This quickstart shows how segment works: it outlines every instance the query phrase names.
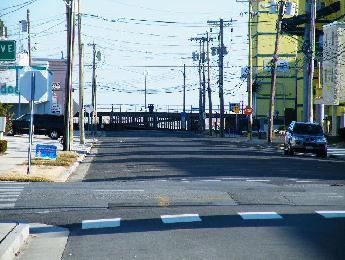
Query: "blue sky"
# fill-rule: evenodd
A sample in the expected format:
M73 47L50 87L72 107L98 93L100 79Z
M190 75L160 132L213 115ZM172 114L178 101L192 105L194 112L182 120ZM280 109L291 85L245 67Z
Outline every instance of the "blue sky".
M206 21L222 18L226 20L237 20L232 23L233 33L230 28L225 28L225 38L224 43L230 52L225 58L225 66L230 66L225 71L225 103L236 102L246 98L246 83L240 79L240 67L247 65L247 26L246 19L247 3L238 3L234 0L187 0L162 1L156 0L81 0L82 24L82 40L86 45L93 42L97 43L97 48L102 54L102 60L98 65L97 71L98 91L98 104L144 104L144 76L145 68L132 66L181 66L181 68L148 68L148 103L162 106L167 105L182 105L182 67L184 63L188 66L197 65L191 58L193 51L197 51L199 47L188 39L206 32L210 27ZM28 7L31 13L32 27L32 39L34 46L33 57L61 58L61 50L66 54L65 13L65 5L63 0L37 0ZM9 28L10 38L19 39L19 20L26 19L26 7L5 16L1 16L11 9L0 11L1 18ZM187 87L186 104L198 106L198 73L197 68L187 68ZM218 105L217 68L212 69L213 103ZM86 67L85 79L86 83L86 103L90 102L91 67ZM0 0L0 10L29 1L30 0ZM92 50L90 46L86 46L85 64L89 65L92 60L91 54ZM75 89L78 85L78 74L74 73ZM212 64L217 65L217 59L213 56ZM219 28L213 28L215 36ZM173 23L165 23L156 21L167 21ZM79 65L76 59L75 68ZM217 45L217 40L212 44Z

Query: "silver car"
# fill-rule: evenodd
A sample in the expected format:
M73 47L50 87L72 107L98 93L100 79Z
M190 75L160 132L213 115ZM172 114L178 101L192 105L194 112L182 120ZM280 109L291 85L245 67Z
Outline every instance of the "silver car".
M293 121L290 125L287 131L285 136L284 149L284 155L294 155L295 152L309 153L313 153L320 157L327 158L327 140L324 133L322 128L319 124L313 123L297 122Z

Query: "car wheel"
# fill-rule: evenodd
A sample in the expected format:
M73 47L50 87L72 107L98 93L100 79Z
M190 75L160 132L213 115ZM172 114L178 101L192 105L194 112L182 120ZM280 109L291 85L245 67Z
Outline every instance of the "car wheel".
M56 140L59 138L59 134L57 130L53 129L49 131L49 136L51 139Z
M283 148L284 155L289 155L289 152L287 147L284 143L284 150Z

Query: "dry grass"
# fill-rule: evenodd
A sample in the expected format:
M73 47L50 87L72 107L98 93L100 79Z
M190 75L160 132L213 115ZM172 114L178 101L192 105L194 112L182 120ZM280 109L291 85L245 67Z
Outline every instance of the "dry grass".
M23 182L52 182L52 180L48 178L33 176L0 176L0 181L6 181Z
M55 160L46 159L34 158L32 161L32 165L54 166L69 166L76 162L79 156L76 152L58 152L57 159Z

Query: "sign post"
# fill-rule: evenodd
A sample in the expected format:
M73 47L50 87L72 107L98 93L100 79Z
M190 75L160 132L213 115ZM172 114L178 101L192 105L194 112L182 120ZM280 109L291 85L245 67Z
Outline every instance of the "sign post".
M16 59L16 41L14 40L0 40L0 61L15 61Z
M33 125L33 121L34 107L35 89L35 73L32 72L31 75L31 90L30 109L30 126L29 139L28 158L28 163L27 174L30 174L31 172L31 161L32 147L32 143Z

